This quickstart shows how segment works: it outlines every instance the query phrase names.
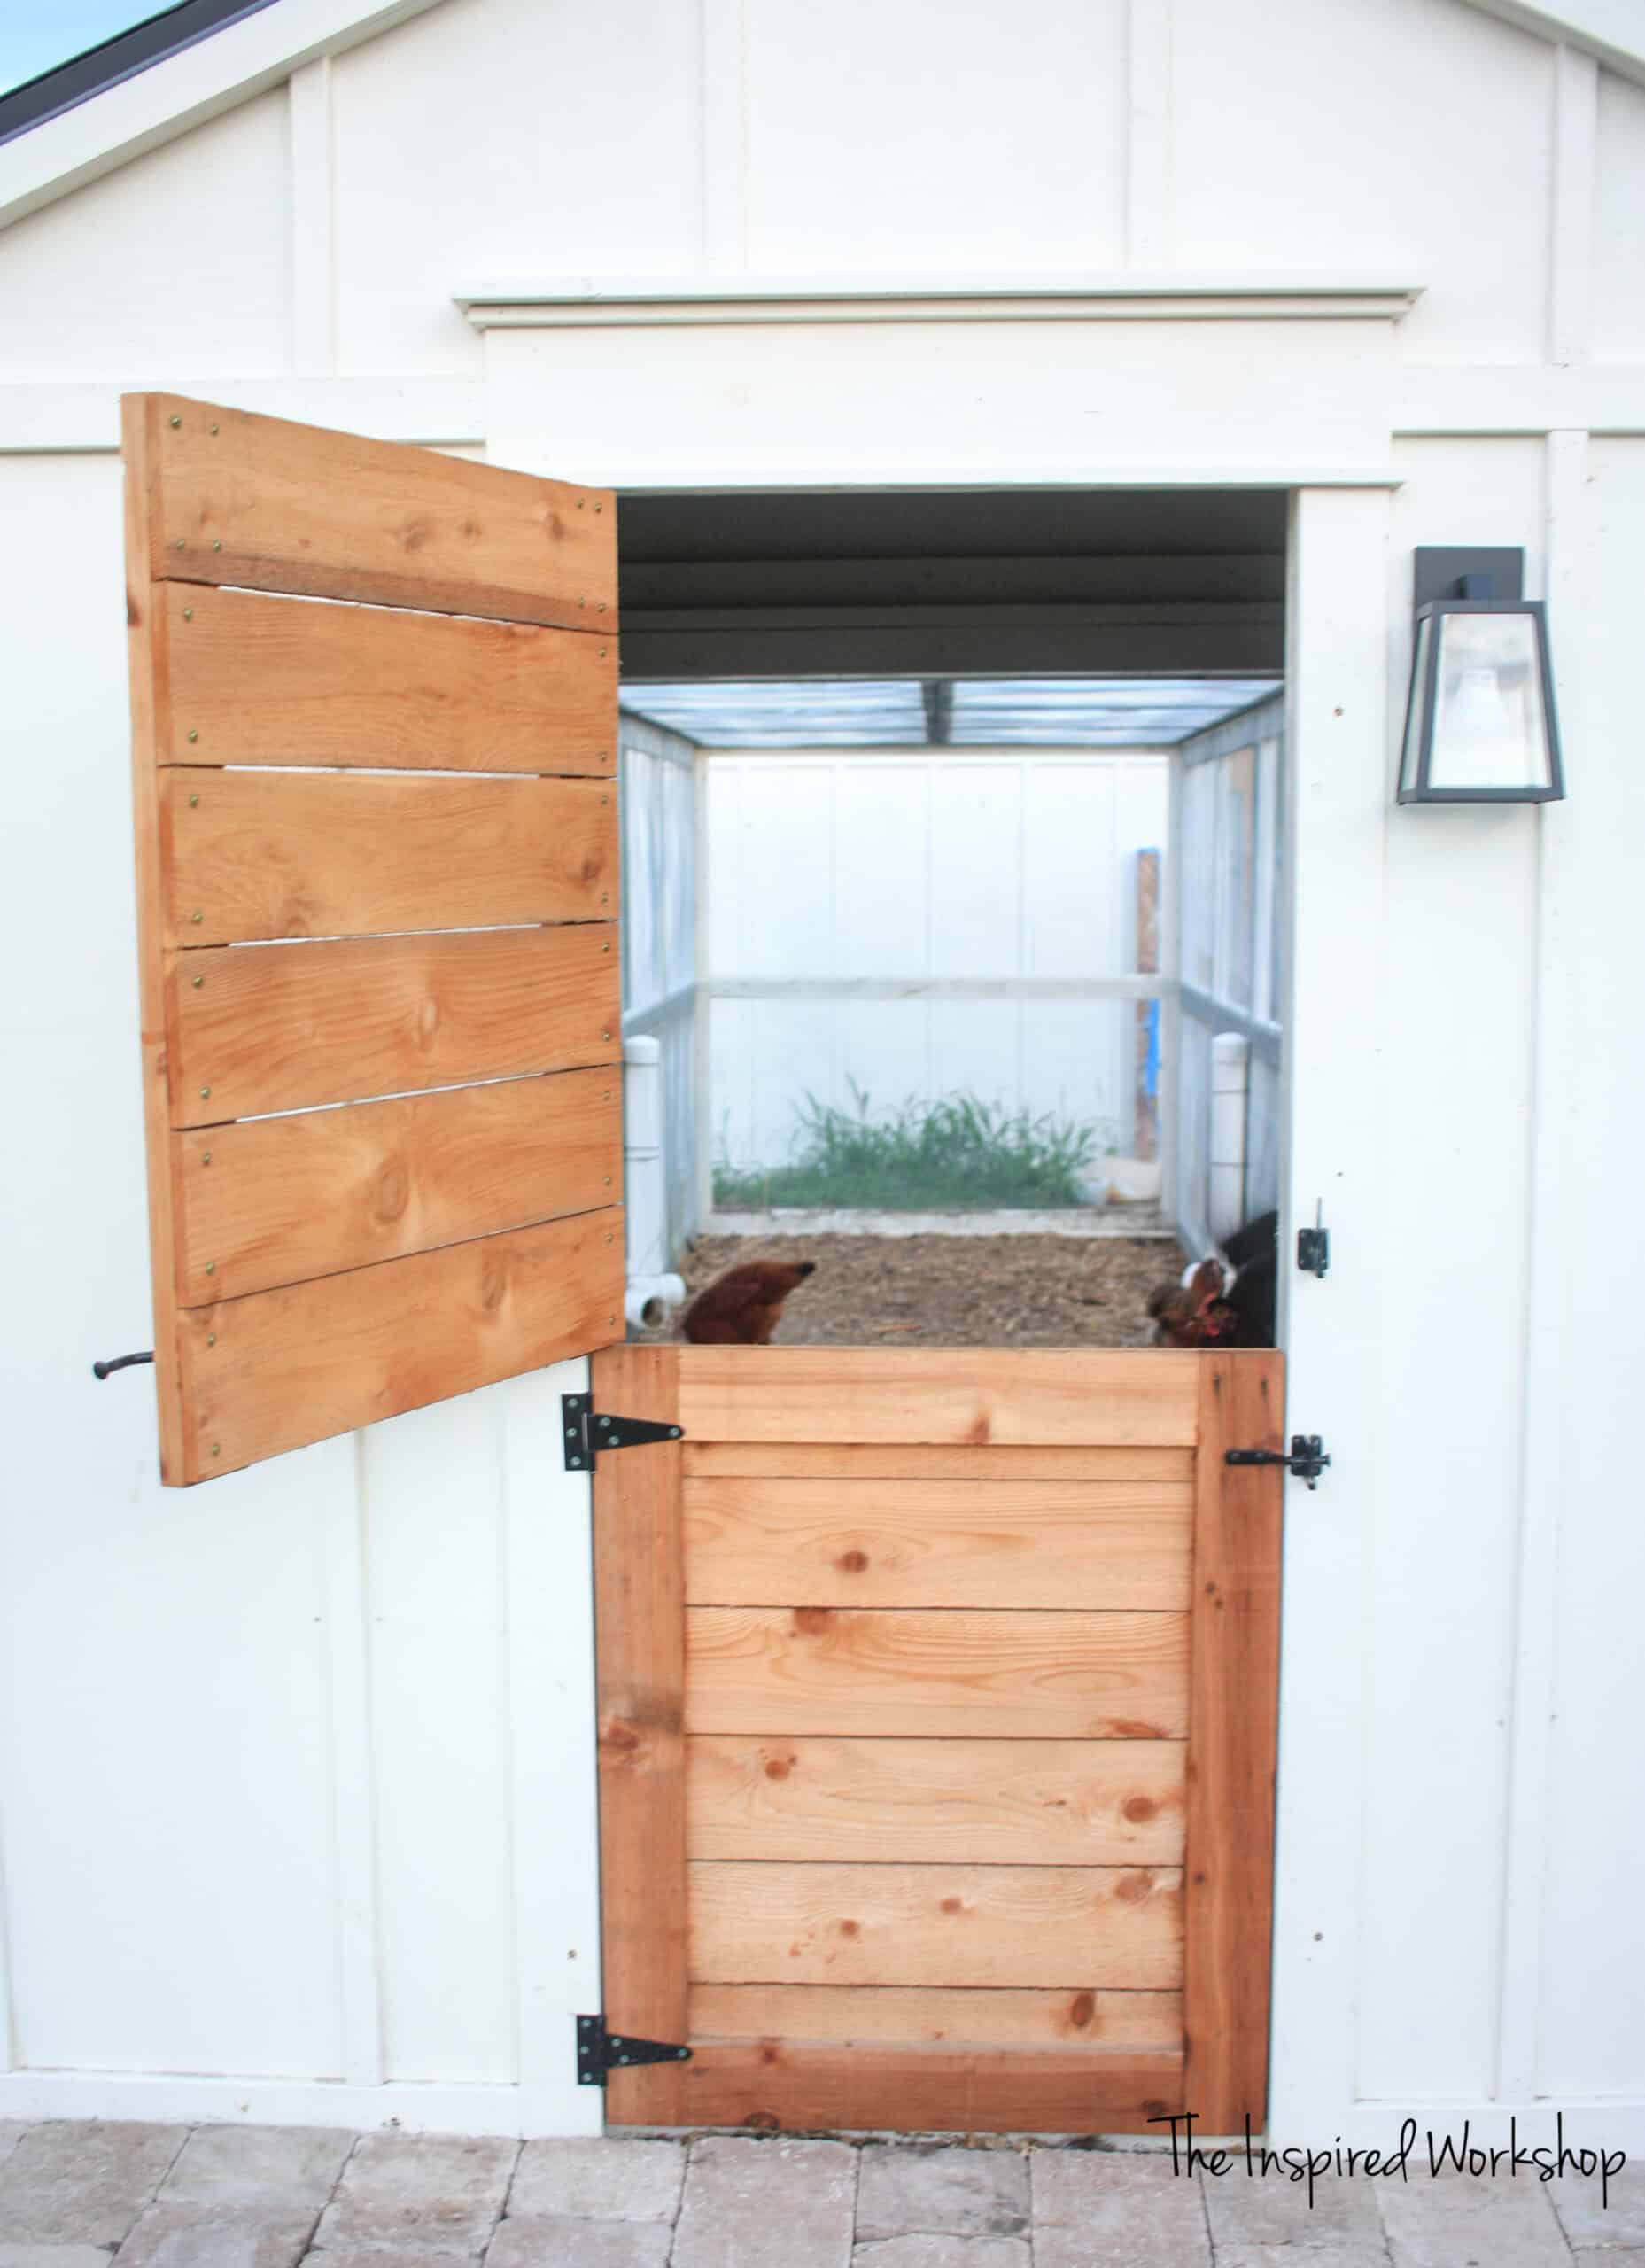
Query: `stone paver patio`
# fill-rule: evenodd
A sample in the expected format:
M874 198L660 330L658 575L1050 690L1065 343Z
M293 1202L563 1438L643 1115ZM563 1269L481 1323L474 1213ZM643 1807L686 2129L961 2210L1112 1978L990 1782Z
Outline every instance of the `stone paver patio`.
M513 2140L275 2127L48 2122L0 2125L0 2268L1645 2268L1645 2178L1632 2165L1612 2182L1606 2210L1596 2181L1456 2178L1321 2181L1311 2211L1303 2189L1276 2179L1174 2174L1168 2153L1039 2145L710 2137L690 2140Z

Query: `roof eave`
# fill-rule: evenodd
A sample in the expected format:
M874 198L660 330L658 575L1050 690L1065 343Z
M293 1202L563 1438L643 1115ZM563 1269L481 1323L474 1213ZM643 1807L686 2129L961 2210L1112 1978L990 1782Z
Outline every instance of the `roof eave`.
M110 83L0 145L0 228L288 79L294 71L322 56L339 53L438 4L438 0L280 0L235 17L143 66L126 68Z

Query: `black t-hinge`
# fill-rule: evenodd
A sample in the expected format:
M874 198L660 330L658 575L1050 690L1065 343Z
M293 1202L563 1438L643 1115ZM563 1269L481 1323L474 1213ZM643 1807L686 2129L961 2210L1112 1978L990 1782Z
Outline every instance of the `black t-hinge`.
M610 2070L691 2060L692 2051L688 2047L608 2032L601 2015L579 2015L577 2019L577 2052L578 2084L604 2086Z
M570 1472L593 1471L597 1454L629 1447L682 1439L684 1430L679 1425L656 1421L594 1413L592 1394L563 1394L564 1466Z

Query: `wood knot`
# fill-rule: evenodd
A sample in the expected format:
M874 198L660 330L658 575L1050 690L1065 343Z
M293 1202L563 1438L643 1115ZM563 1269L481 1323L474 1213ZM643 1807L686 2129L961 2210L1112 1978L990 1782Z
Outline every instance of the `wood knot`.
M947 1914L960 1914L964 1909L964 1901L959 1896L949 1896L941 1900L941 1910Z
M384 1165L376 1179L372 1208L374 1217L379 1222L391 1223L399 1219L407 1208L410 1187L409 1175L402 1159L393 1159Z
M825 1635L832 1627L834 1618L833 1610L819 1607L799 1607L793 1610L793 1627L797 1635Z
M835 1564L843 1572L850 1573L859 1573L866 1570L870 1564L868 1555L859 1550L853 1549L839 1556Z
M847 1938L854 1938L860 1935L861 1924L854 1919L842 1919L838 1924L839 1934Z
M1129 1821L1140 1823L1153 1819L1157 1810L1157 1804L1148 1797L1137 1795L1128 1798L1123 1806L1123 1815Z
M1095 2012L1094 1994L1089 1992L1076 1994L1068 2008L1068 2022L1075 2028L1083 2029L1090 2026Z
M792 1756L785 1757L773 1757L768 1759L764 1767L765 1776L772 1780L780 1781L787 1778L792 1769L795 1759Z
M1152 1877L1145 1872L1132 1872L1122 1876L1115 1882L1113 1893L1116 1899L1128 1902L1136 1902L1147 1897L1152 1887Z

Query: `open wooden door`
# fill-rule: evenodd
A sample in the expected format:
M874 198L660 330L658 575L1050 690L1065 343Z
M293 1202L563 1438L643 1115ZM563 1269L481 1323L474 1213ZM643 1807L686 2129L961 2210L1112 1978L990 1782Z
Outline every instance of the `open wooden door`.
M161 394L123 402L141 995L161 1472L185 1484L620 1339L624 1255L621 1180L615 509L608 494Z
M606 2024L609 2032L690 2047L691 2059L612 2072L609 2115L622 2124L1128 2132L1186 2108L1207 2135L1261 2128L1265 2109L1282 1487L1275 1468L1226 1465L1226 1449L1279 1447L1284 1358L1272 1353L614 1348L594 1363L595 1410L680 1425L686 1438L601 1456L594 1486Z

